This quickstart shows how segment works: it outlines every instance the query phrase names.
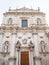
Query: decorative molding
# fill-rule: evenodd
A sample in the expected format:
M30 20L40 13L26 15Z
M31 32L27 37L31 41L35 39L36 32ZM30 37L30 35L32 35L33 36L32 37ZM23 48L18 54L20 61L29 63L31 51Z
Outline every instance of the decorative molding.
M31 39L31 37L28 37L28 39Z
M39 34L35 32L33 33L31 34L33 35L37 35Z
M41 57L40 56L39 56L32 57L36 60L41 60Z
M32 51L34 50L34 46L33 48L28 46L29 47L24 47L20 46L22 47L17 47L15 48L19 51L21 49L30 49L28 50Z
M43 38L43 36L40 36L40 38Z
M13 61L11 60L16 60L16 58L15 57L11 57L7 60Z
M18 39L21 39L23 37L18 37Z
M23 39L22 42L23 44L27 44L27 39Z
M46 33L45 33L48 38L49 36L49 32L48 32Z
M11 25L7 26L9 25L5 26L1 26L0 29L1 30L2 28L2 31L9 30L13 31L14 29L19 30L35 30L33 29L38 30L44 30L49 29L49 27L45 26L39 26L35 25L37 26L32 25L31 27L23 28Z
M38 52L44 56L47 56L45 55L49 54L49 52Z
M12 12L7 12L3 13L4 16L11 15L15 16L20 15L41 15L45 16L45 13L37 11L30 11L32 12L28 11L20 11L16 12L15 10L15 12L11 11Z
M23 16L25 17L20 17L20 19L25 20L30 18L28 17Z
M2 54L5 58L5 56L10 54L10 52L0 52L0 54Z
M49 52L38 52L41 54L49 54Z
M9 38L9 36L6 36L6 38Z
M6 52L2 51L4 52L0 52L0 54L10 54L10 52Z
M17 34L18 33L14 32L11 34L14 35L14 34L17 35Z

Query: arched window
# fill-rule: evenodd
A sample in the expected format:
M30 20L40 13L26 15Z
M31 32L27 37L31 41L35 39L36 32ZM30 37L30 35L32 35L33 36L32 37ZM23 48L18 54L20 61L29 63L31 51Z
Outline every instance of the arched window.
M40 18L37 18L37 25L43 24L42 23Z
M8 20L8 24L10 24L11 26L12 22L12 18L9 18Z
M9 42L7 40L3 45L3 51L5 52L9 52Z

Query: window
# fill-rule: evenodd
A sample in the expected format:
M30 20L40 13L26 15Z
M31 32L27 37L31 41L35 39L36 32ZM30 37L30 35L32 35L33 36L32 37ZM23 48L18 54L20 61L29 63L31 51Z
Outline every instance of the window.
M8 20L8 24L12 24L12 18L9 18Z
M22 27L28 27L28 21L26 20L22 20Z
M37 18L37 23L38 25L42 24L41 19L39 18Z

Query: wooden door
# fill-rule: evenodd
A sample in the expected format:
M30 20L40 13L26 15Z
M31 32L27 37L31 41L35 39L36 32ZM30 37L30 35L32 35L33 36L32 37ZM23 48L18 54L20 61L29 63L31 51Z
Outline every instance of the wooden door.
M21 52L21 65L29 65L29 52L25 51L27 52Z

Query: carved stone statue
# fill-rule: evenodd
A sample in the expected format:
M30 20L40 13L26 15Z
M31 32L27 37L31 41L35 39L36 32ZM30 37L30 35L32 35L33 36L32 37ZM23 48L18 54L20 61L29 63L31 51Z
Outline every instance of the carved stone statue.
M44 41L41 41L41 50L42 52L46 52L46 45Z
M2 46L4 46L3 49L6 53L7 52L9 51L9 42L7 40L4 45Z

